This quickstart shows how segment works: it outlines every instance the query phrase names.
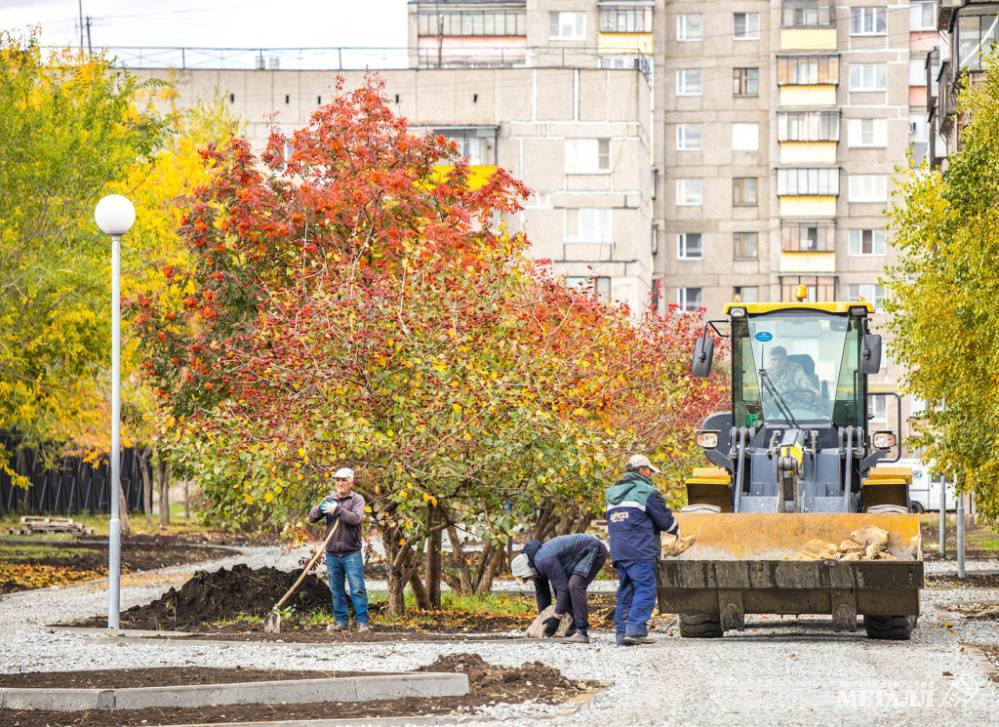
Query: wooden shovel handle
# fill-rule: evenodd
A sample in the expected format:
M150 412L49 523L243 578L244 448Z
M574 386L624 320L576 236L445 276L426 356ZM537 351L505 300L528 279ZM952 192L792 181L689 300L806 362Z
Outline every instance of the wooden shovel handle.
M303 570L300 576L291 587L273 608L273 611L279 610L287 600L297 589L325 551L330 541L340 525L340 520L337 519L332 528L324 540L321 547Z

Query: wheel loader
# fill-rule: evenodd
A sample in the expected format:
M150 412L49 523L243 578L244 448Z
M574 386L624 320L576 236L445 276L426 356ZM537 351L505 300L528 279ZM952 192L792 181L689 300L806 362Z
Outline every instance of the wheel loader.
M873 308L868 302L805 302L806 291L796 291L798 302L728 304L724 320L707 321L703 334L695 340L692 374L703 378L711 373L715 337L727 337L731 344L731 410L709 415L695 437L711 466L697 468L685 482L688 503L677 515L682 536L694 535L693 544L679 556L660 561L658 597L660 612L678 613L682 637L720 637L728 630L743 630L746 614L829 614L834 630L856 631L859 616L870 638L908 639L918 617L923 571L918 515L909 513L910 469L888 466L898 460L901 443L901 401L895 393L897 431L870 431L868 378L880 370L881 338L868 330ZM880 555L845 557L834 549L866 525L888 533ZM816 542L833 546L818 558L808 550Z

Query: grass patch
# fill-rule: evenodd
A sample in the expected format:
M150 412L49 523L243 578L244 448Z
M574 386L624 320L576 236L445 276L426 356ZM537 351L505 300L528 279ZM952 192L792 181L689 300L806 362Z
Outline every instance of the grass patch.
M147 525L144 515L140 512L129 513L129 524L133 534L196 534L211 530L201 525L201 517L199 513L192 512L189 519L183 518L183 503L173 503L171 507L171 523L161 527L157 514L153 516L152 523ZM53 514L53 517L71 517L74 521L94 530L93 538L108 537L109 514L103 513L88 514L83 512L66 516ZM8 513L0 518L0 534L7 535L7 528L20 526L21 513ZM62 539L71 540L75 535L54 533L50 534L20 537L32 538L43 537L48 540Z

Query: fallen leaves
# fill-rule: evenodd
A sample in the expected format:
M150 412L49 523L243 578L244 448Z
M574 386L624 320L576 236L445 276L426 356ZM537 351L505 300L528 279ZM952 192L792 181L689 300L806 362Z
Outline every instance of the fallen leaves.
M94 570L81 570L77 568L34 564L0 563L0 593L5 593L74 584L103 577L106 572Z

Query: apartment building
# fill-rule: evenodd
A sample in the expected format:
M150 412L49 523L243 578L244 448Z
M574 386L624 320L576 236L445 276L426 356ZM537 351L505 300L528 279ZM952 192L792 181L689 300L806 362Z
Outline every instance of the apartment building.
M924 70L927 86L926 109L931 163L935 166L945 166L947 157L960 148L960 135L965 121L956 113L957 94L962 77L966 75L967 82L973 85L979 82L984 72L984 57L999 40L999 2L980 0L942 0L936 26L940 34L940 44L927 55Z

